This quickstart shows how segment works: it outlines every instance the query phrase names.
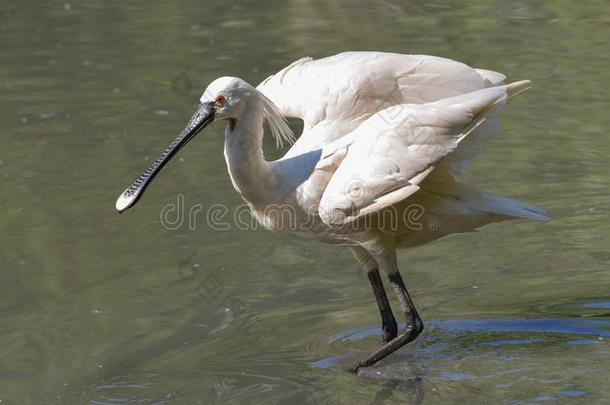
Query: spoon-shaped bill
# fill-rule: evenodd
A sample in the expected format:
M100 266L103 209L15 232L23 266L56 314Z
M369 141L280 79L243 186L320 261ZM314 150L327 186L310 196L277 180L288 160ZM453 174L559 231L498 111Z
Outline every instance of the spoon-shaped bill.
M139 176L117 199L115 207L118 212L121 213L136 204L149 184L170 159L199 132L214 120L214 104L211 102L200 104L188 124L184 129L156 160L150 165L148 169Z

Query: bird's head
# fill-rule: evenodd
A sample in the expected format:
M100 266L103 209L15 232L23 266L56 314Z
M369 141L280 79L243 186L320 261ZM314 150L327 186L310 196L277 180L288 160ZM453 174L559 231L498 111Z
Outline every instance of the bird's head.
M235 77L222 77L213 81L204 92L200 99L200 103L187 125L169 146L165 150L118 198L115 205L116 210L120 213L136 204L149 184L165 165L175 154L208 125L217 120L224 120L228 122L228 126L231 131L248 110L262 114L267 121L274 137L279 145L285 140L292 141L294 136L280 112L274 104L255 88L243 80Z
M230 125L234 125L236 120L240 118L245 113L246 105L249 100L256 100L259 93L256 89L242 79L231 77L220 77L212 82L206 89L200 99L202 105L207 104L213 106L214 120L228 120Z

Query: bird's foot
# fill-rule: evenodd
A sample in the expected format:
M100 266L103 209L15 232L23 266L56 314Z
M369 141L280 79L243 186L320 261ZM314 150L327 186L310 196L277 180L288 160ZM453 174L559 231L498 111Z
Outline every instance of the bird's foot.
M349 368L349 371L355 374L363 367L368 367L374 364L393 353L403 346L412 341L423 331L423 323L420 319L416 319L413 323L408 325L402 330L400 334L384 344L378 349L368 355L368 356Z

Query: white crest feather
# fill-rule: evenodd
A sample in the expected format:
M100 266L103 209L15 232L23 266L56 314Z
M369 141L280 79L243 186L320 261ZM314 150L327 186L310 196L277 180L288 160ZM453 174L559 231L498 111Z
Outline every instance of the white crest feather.
M260 91L259 94L262 100L266 119L276 143L277 148L283 147L284 140L290 144L294 143L295 139L295 135L294 134L288 125L286 120L274 103L263 94Z

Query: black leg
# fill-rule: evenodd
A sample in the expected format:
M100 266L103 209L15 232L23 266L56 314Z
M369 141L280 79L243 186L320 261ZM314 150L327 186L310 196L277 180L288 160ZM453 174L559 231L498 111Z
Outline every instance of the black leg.
M387 274L390 282L394 288L399 300L401 307L406 319L405 327L397 336L372 353L352 367L350 371L356 373L360 368L372 365L391 354L406 344L414 340L423 330L423 323L410 297L397 267L395 253L395 249L387 249L384 254L380 254L374 258L381 268L382 267Z
M400 274L396 268L396 271L388 274L388 278L395 291L398 298L405 317L406 322L405 329L412 327L412 330L415 335L414 338L418 336L423 330L424 326L422 321L409 294Z
M367 271L367 275L377 302L382 321L382 343L387 343L396 337L398 332L398 326L393 314L377 267L374 267Z
M366 272L378 306L382 321L382 343L386 343L397 337L398 327L395 317L392 312L391 307L384 288L377 264L369 253L364 249L360 247L353 247L352 250L355 257Z

